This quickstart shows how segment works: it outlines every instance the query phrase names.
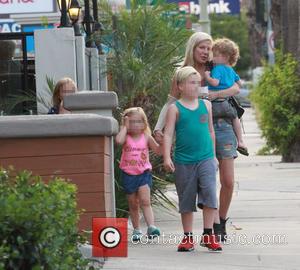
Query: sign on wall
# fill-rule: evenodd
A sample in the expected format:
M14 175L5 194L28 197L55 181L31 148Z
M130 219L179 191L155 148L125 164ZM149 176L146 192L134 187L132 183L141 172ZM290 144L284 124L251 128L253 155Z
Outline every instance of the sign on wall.
M1 20L0 18L0 33L6 33L17 32L21 32L21 25L20 25L13 20L11 19L7 19Z
M208 13L225 14L235 15L240 13L240 1L238 0L209 0L208 7ZM185 14L190 14L199 15L200 13L200 7L199 2L202 0L167 0L167 2L172 3L177 3L180 11L187 13Z
M52 0L0 0L0 14L15 14L34 13L54 12L54 1Z

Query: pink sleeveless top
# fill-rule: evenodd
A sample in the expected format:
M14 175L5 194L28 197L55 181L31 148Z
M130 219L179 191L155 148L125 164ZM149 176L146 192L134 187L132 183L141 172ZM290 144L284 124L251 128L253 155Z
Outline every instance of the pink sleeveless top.
M128 174L133 175L138 175L143 173L144 171L153 169L151 163L150 165L149 157L149 153L148 144L144 134L143 134L136 140L135 140L129 135L126 136L126 140L123 146L120 164L120 169L121 169Z

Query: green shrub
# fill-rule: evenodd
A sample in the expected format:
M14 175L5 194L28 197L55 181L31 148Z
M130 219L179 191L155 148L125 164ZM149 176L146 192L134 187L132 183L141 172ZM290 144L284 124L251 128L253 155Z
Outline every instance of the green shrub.
M300 82L297 70L297 61L289 54L284 55L284 54L278 51L276 54L276 63L272 66L265 66L264 72L252 94L251 97L258 109L259 113L259 120L263 135L266 139L267 143L267 148L277 151L283 155L283 161L295 161L289 158L295 147L300 141ZM299 158L299 153L295 155Z
M72 184L66 182L59 178L54 179L46 184L37 176L32 176L30 172L24 171L15 175L15 172L8 170L0 169L0 269L67 269L85 269L85 262L82 258L77 246L79 242L79 236L77 232L77 224L79 216L76 206L75 193L76 195L76 187Z

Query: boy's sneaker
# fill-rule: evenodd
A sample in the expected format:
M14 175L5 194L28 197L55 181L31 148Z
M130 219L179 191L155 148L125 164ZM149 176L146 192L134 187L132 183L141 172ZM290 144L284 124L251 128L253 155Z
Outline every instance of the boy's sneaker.
M210 235L206 234L207 235L203 235L201 241L200 245L207 248L211 251L222 251L222 247L221 246L218 242L215 235L213 234Z
M149 238L153 239L154 238L160 236L160 232L159 228L156 228L158 227L151 225L153 226L149 226L147 230L147 234Z
M184 238L183 238L178 246L178 247L177 251L180 252L187 252L195 250L194 249L194 245L193 238L194 237L185 235Z
M138 229L134 229L132 235L131 239L133 242L137 242L141 240L142 236L142 232Z

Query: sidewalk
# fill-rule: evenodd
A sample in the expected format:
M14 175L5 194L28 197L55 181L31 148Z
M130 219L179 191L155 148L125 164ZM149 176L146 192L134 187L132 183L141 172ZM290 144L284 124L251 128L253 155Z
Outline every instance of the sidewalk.
M236 161L236 173L235 189L229 215L230 217L228 231L231 243L224 245L222 253L212 253L197 245L194 252L180 253L176 251L176 244L160 244L156 242L136 245L129 244L128 258L110 258L105 262L104 269L128 269L132 270L165 269L190 269L220 270L273 269L300 269L300 163L280 163L280 156L256 156L255 153L265 144L260 137L260 132L255 121L253 109L247 109L244 117L245 135L245 140L250 151L250 157L240 156ZM155 208L155 216L157 224L165 235L165 240L169 234L181 234L180 215L175 211L169 211L159 208ZM199 211L195 214L194 227L194 234L202 234L202 215ZM176 200L175 188L171 187L167 194ZM142 229L145 233L145 225Z

